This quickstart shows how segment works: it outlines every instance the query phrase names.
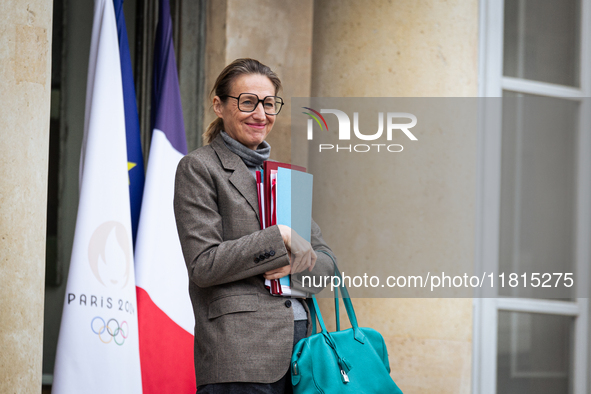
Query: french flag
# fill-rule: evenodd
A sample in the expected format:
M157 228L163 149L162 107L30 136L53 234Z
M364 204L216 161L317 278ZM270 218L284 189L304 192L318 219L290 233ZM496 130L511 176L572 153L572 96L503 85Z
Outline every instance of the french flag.
M154 56L154 70L152 112L153 131L135 250L137 294L142 385L144 394L180 394L196 392L193 352L193 340L194 318L188 290L188 276L177 232L173 209L174 182L176 169L179 161L187 153L187 149L172 33L172 22L170 14L169 0L161 0L159 6L159 20L157 29Z

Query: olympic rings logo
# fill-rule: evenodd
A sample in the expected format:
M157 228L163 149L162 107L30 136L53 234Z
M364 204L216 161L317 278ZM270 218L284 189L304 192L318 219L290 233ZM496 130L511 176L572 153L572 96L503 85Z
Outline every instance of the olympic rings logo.
M99 339L104 343L109 343L113 341L120 346L124 344L129 332L128 324L125 320L120 324L116 319L112 318L105 323L104 319L98 316L92 319L91 324L91 328L94 333L98 335Z

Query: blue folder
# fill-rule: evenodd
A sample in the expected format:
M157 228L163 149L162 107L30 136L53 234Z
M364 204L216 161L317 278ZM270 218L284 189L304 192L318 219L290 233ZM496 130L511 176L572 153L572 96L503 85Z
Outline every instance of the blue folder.
M277 224L282 224L288 226L303 238L310 243L311 237L312 203L313 187L313 175L300 171L278 167L276 201L277 217ZM289 287L289 275L280 279L280 283Z

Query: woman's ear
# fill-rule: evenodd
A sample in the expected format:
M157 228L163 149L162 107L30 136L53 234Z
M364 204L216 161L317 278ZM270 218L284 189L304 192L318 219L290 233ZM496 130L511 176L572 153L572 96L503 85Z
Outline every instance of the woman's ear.
M219 118L223 118L222 115L222 108L223 104L221 100L218 96L215 96L213 99L213 109L216 114Z

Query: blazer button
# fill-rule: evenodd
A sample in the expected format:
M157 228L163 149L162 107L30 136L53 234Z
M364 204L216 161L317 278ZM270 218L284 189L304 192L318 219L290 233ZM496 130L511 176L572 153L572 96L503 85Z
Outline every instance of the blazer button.
M275 255L275 251L274 250L270 250L269 254L271 255L269 256L274 256Z
M286 300L285 302L285 306L288 308L290 308L292 304L290 300Z
M262 254L258 256L259 260L261 260L261 261L265 259L266 258L265 255Z
M269 252L268 252L267 252L264 254L266 258L272 257L271 256Z
M260 261L258 257L255 257L254 260L255 263L259 263L259 261Z

